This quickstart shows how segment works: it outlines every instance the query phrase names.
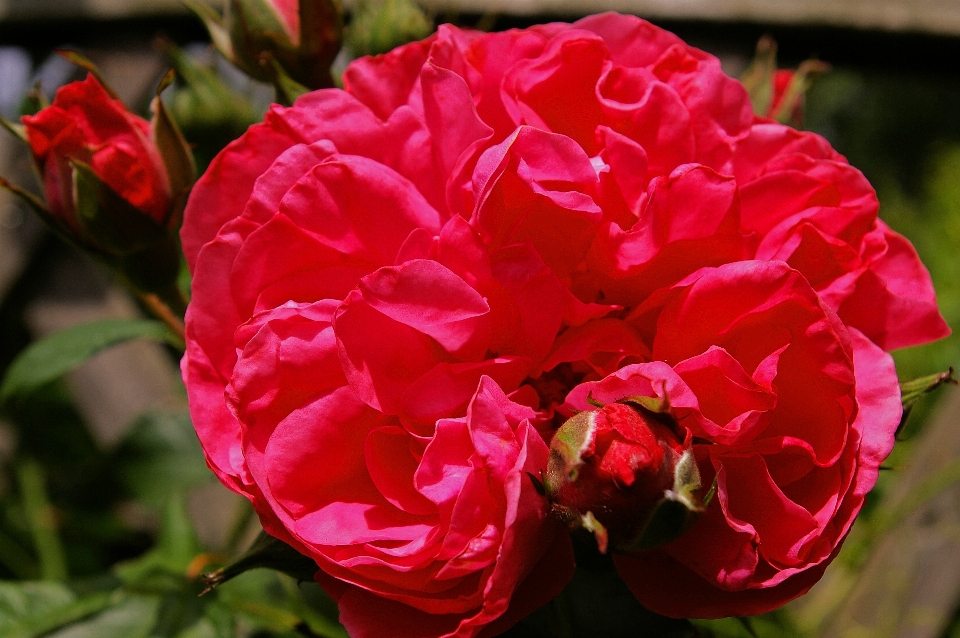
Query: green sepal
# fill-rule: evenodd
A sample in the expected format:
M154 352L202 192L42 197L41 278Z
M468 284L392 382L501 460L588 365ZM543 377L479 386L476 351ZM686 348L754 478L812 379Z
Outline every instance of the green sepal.
M15 195L46 223L48 227L64 241L82 250L89 250L93 248L81 238L77 237L77 231L51 212L38 197L21 187L14 185L0 175L0 188L4 188Z
M598 409L602 408L606 405L592 397L592 393L588 393L588 395L585 400L589 405Z
M570 418L558 429L550 443L550 451L544 483L548 498L555 494L567 483L577 481L579 469L583 462L582 457L594 435L596 413L592 411L583 411Z
M534 488L539 495L544 497L547 495L546 488L542 479L539 477L528 471L526 473Z
M958 384L958 382L953 376L954 369L951 367L944 371L918 378L900 384L901 395L901 399L904 410L907 410L917 403L923 397L946 383Z
M597 543L598 551L602 554L606 554L608 549L609 541L609 533L605 526L596 518L592 511L588 511L586 514L581 516L579 522L582 529L592 534Z
M740 79L747 91L755 114L765 117L771 106L774 95L774 76L777 70L776 58L777 48L776 42L769 36L765 35L758 40L754 60L741 75Z
M273 74L271 80L275 88L277 102L285 106L291 106L298 97L310 91L310 89L296 81L287 74L275 57L269 54L263 54L269 58L269 64Z
M669 414L671 409L669 397L664 389L663 397L635 396L622 399L616 402L638 407L655 414Z
M245 572L257 568L267 568L282 572L300 581L310 581L319 569L315 561L301 554L291 546L262 531L252 545L244 554L227 565L213 572L203 575L201 579L206 587L204 593Z
M954 370L952 366L947 370L908 381L900 384L901 398L903 409L902 417L897 429L898 434L907 421L915 404L928 394L945 384L950 383L958 386L958 381L953 376Z
M165 239L169 233L148 215L131 204L101 180L90 166L77 160L70 160L73 171L74 202L78 221L85 231L85 240L93 247L109 255L124 256L139 252Z
M151 105L153 116L151 123L151 134L152 140L158 149L165 167L171 192L171 207L166 225L169 231L175 231L179 228L189 192L196 178L196 165L190 148L161 98L160 93L174 81L175 73L172 68L165 75L158 87Z
M87 57L76 51L65 49L56 49L55 53L69 62L87 71L96 78L96 79L102 86L110 97L119 101L120 99L118 95L106 81L96 64Z
M662 499L653 509L643 527L634 540L615 549L620 551L633 552L655 548L673 541L682 535L706 508L697 494L702 487L701 479L693 452L689 448L681 456L674 469L674 483L672 489L666 490Z
M33 115L41 110L50 106L50 102L43 90L39 79L28 92L21 103L20 110L21 114L26 115Z
M181 0L182 4L195 14L204 24L215 48L228 60L234 61L234 55L229 33L225 27L223 19L217 12L205 3L194 0Z
M795 109L817 77L829 69L829 65L819 60L808 60L801 63L793 75L790 82L785 90L780 103L772 116L777 122L797 127L802 123L794 118Z
M6 118L0 117L0 127L4 128L21 141L26 144L28 144L28 140L25 126L21 124L9 121Z
M12 183L0 176L0 187L9 191L16 196L43 219L51 224L55 224L53 217L47 207L38 197L26 190Z
M268 0L228 0L224 22L233 46L231 61L249 75L260 81L273 82L273 72L268 62L260 58L261 53L271 51L276 52L282 50L294 51L296 47L280 15Z

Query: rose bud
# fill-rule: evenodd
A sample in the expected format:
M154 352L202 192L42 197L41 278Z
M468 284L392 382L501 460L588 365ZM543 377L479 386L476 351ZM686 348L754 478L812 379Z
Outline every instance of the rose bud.
M334 0L227 0L223 18L203 3L191 0L186 3L204 22L217 49L230 61L253 78L273 83L291 98L289 79L307 89L329 88L334 86L330 68L341 47L343 26L339 3Z
M700 488L699 473L691 451L679 438L668 406L648 397L640 397L602 406L598 410L580 412L564 423L553 437L544 485L554 513L565 522L571 530L584 529L594 534L602 554L610 548L641 549L661 545L679 536L703 507L693 493Z
M805 96L815 79L821 74L829 69L829 65L817 60L810 59L801 63L796 70L784 69L777 70L777 44L770 36L763 36L758 42L754 59L751 64L741 76L741 80L747 89L756 114L797 128L801 126L803 120Z
M24 137L30 148L42 181L46 204L31 202L36 210L60 235L113 267L140 291L161 292L173 285L179 268L176 235L195 169L189 149L158 98L154 99L152 123L128 111L92 73L86 79L59 88L52 104L34 115L22 117ZM157 93L173 80L169 73Z

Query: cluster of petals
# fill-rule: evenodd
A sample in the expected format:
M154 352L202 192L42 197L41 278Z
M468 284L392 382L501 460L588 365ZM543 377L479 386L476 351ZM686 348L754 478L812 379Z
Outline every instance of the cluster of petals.
M690 432L702 476L717 485L715 501L685 536L663 548L617 557L617 569L643 605L672 616L742 615L772 609L809 588L834 556L890 448L901 413L897 381L888 350L945 336L928 274L908 242L877 219L877 197L865 179L821 138L753 116L744 87L723 74L717 60L638 18L606 13L576 22L485 35L445 26L427 40L351 64L344 76L345 89L310 92L289 108L276 107L215 159L192 193L180 237L194 277L183 366L194 422L211 467L224 484L252 501L266 530L317 561L319 581L337 600L350 635L458 636L495 635L558 594L573 573L570 540L529 478L543 471L555 415L638 394L667 396L679 426Z

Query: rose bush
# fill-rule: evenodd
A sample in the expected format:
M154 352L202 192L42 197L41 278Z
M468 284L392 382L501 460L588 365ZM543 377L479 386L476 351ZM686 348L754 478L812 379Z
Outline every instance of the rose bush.
M704 616L756 613L804 592L832 558L873 483L899 417L899 393L887 349L945 336L928 275L908 243L877 220L876 196L861 175L819 137L753 117L744 87L724 75L717 60L638 18L607 14L578 21L485 35L444 26L429 39L350 64L344 76L345 89L307 93L290 108L277 107L216 158L191 195L180 236L194 278L183 369L194 421L210 466L224 484L252 501L266 530L318 562L317 579L337 600L350 635L466 636L495 634L558 593L573 570L568 539L532 480L545 468L555 411L583 410L587 390L608 404L634 391L667 392L678 426L690 431L705 484L717 480L717 497L690 531L670 546L617 559L618 569L640 600L662 614Z

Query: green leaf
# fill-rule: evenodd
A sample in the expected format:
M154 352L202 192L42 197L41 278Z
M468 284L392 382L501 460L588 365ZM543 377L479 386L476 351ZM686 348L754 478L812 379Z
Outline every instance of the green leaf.
M211 480L212 475L206 465L204 456L188 414L184 412L157 412L148 413L136 419L128 433L113 452L113 456L119 481L142 502L149 506L159 508L165 504L171 492L185 492Z
M81 364L99 352L113 345L138 338L146 338L176 346L181 345L175 335L161 322L150 320L108 319L74 326L35 342L27 348L11 363L0 387L0 403L9 401L11 397L30 392L52 381Z
M354 3L353 15L347 35L347 41L354 53L358 55L372 55L384 53L402 44L425 38L434 28L431 21L413 0L364 0Z
M234 139L261 117L247 99L230 89L213 69L197 64L171 41L160 38L159 46L175 69L179 80L172 98L168 100L168 108L181 130L187 131L192 140L202 145L212 143L211 136L217 140L216 147L217 152L230 140ZM219 135L230 138L220 140Z
M53 633L45 635L44 638L148 638L156 621L160 601L156 597L132 595L124 597L115 605L86 620L71 625Z
M6 638L34 638L103 610L111 604L112 599L110 593L99 593L79 599L76 594L63 584L47 582L0 582L0 634Z
M186 630L204 620L204 612L207 605L210 601L200 598L197 594L198 590L185 587L182 591L173 593L164 597L159 610L156 623L151 632L151 638L174 638Z
M167 568L180 573L184 573L191 562L202 550L194 528L186 509L186 502L182 495L174 493L168 500L164 510L156 548L154 549L158 554Z
M35 559L23 546L19 540L0 529L0 564L4 567L18 579L27 580L39 576L40 570Z

